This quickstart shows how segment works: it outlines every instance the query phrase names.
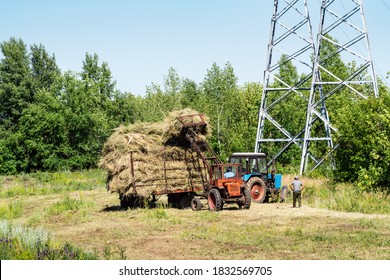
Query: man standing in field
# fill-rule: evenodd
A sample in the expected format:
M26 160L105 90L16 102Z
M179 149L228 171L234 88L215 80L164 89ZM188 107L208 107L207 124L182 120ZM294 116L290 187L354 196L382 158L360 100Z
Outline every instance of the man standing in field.
M293 209L294 207L295 209L297 200L298 200L298 207L301 207L301 193L304 188L304 187L298 176L295 176L293 181L292 182L291 186L290 184L290 188L293 192Z

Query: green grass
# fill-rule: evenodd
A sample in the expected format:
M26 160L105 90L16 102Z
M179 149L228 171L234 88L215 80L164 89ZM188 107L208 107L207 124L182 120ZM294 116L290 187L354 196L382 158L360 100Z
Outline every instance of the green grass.
M89 170L72 172L59 172L53 173L43 172L31 174L24 174L12 176L6 176L0 177L0 198L9 198L23 196L29 196L68 193L68 192L82 190L89 190L97 188L104 188L104 185L106 173L103 171L98 169Z
M149 219L155 220L168 219L168 215L165 209L159 208L155 208L157 209L150 209L147 213L148 220Z
M68 212L76 212L79 210L93 207L95 203L91 202L85 202L80 194L80 199L72 198L69 196L65 196L62 200L51 205L47 212L48 212L49 215L59 215Z
M217 221L221 218L220 217L218 212L210 211L203 211L199 212L199 216L203 221L210 222Z
M328 183L330 184L316 185L310 185L306 186L303 196L306 202L310 205L320 208L326 208L331 210L347 212L356 212L368 214L390 214L390 195L382 192L364 192L360 191L351 184L336 184Z
M4 219L11 220L19 218L23 215L23 204L19 201L6 201L8 202L0 203L0 219Z

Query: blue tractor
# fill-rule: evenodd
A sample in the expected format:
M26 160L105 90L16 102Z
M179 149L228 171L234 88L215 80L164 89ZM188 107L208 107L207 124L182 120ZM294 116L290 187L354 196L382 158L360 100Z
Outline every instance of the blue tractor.
M229 163L237 163L242 165L242 169L243 179L246 183L247 187L250 191L253 202L260 203L268 202L271 197L274 201L280 193L282 203L284 200L286 187L282 187L282 174L275 174L274 165L270 173L268 164L266 154L262 153L252 153L246 152L244 153L234 153L230 156Z

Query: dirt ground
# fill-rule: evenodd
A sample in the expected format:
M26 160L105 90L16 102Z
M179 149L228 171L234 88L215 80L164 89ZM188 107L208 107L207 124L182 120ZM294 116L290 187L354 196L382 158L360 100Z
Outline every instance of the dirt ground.
M172 209L174 208L140 209L123 211L119 207L119 201L116 195L107 193L104 189L70 193L74 197L93 202L94 207L53 215L48 214L48 206L62 199L62 195L38 196L24 198L25 214L20 222L42 226L53 234L56 240L63 242L67 241L81 248L99 252L102 258L119 259L209 259L390 259L390 215L369 215L358 213L346 213L319 209L304 205L300 208L293 208L290 201L283 203L253 204L249 210L240 210L234 205L226 207L221 212L210 212L206 208L199 211Z

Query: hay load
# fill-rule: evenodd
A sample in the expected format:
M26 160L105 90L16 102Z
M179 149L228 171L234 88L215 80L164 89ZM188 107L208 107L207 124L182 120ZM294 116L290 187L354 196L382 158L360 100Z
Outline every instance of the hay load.
M182 145L186 143L181 138L182 129L182 125L190 122L200 123L205 122L206 124L205 126L201 126L197 128L198 136L202 136L206 137L211 135L211 130L209 125L209 121L208 117L203 115L203 119L200 117L198 112L191 109L183 109L185 110L175 111L171 112L164 120L163 138L165 143L168 143L178 139L179 141L178 145ZM186 116L180 121L178 118Z
M187 140L182 137L181 133L182 125L177 118L181 116L196 115L200 113L190 109L171 112L167 118L162 122L158 123L140 123L123 126L116 128L103 147L103 156L98 165L108 171L107 182L107 188L111 193L116 192L122 197L132 195L147 197L156 192L168 192L177 190L188 191L198 188L202 188L207 174L202 161L197 154L192 151ZM210 134L210 129L208 125L198 128L197 132L201 137L205 137ZM207 117L204 120L208 121Z

